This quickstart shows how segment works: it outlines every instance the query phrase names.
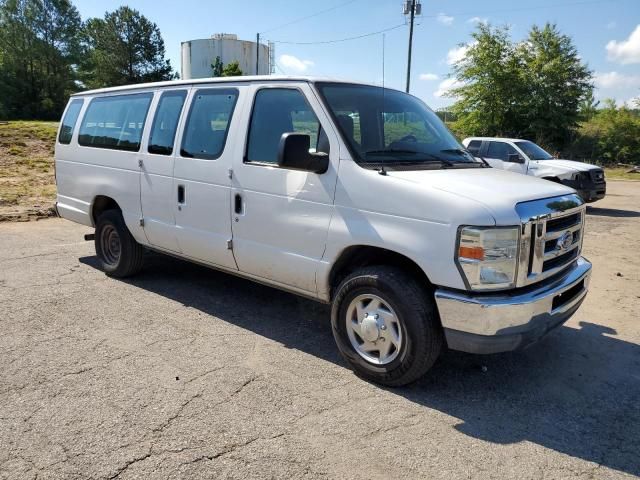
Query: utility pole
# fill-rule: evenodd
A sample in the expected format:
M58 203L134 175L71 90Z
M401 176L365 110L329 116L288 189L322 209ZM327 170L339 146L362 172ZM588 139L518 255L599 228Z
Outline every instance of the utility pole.
M406 92L409 93L410 87L411 61L412 57L412 47L413 35L414 23L415 15L420 15L421 11L421 5L418 0L406 0L404 6L404 14L410 14L410 20L409 41L408 50L407 71L406 82Z
M257 33L256 38L256 75L259 75L259 58L260 38L260 33Z

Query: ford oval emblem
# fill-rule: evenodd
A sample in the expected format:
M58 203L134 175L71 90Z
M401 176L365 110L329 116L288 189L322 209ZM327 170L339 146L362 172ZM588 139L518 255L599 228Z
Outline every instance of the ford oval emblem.
M557 240L556 245L556 249L559 250L566 250L572 245L573 241L573 233L570 231L565 231Z

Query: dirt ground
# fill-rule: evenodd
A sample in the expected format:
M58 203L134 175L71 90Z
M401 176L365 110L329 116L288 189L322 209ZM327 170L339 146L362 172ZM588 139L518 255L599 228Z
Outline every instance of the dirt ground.
M21 121L14 121L0 124L0 221L25 221L55 215L53 207L56 194L53 157L55 137L58 126L57 122Z
M488 356L446 352L431 372L411 387L387 390L360 380L346 368L332 341L328 308L295 296L167 257L151 255L142 274L125 282L108 278L98 270L92 243L81 240L90 229L58 219L0 225L0 479L60 478L283 479L301 478L362 479L575 479L636 478L640 470L640 182L609 182L607 197L588 209L584 254L595 264L590 294L570 322L525 351Z

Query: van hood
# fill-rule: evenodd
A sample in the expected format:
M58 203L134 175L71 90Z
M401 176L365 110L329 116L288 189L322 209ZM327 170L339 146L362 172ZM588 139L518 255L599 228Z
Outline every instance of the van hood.
M496 225L514 225L520 221L515 209L516 204L528 201L564 195L574 193L573 189L560 184L517 173L490 168L469 168L465 169L456 169L404 171L388 171L387 175L396 181L417 184L425 188L439 190L471 200L483 206L495 219Z

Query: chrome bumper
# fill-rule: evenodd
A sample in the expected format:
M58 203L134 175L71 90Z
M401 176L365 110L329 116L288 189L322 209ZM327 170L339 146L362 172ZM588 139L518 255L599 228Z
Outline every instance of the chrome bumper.
M496 353L518 349L538 340L552 329L562 324L574 314L586 296L591 272L591 263L581 256L572 267L561 278L530 287L520 293L480 294L471 294L443 289L436 290L435 297L446 338L449 348L474 353Z

